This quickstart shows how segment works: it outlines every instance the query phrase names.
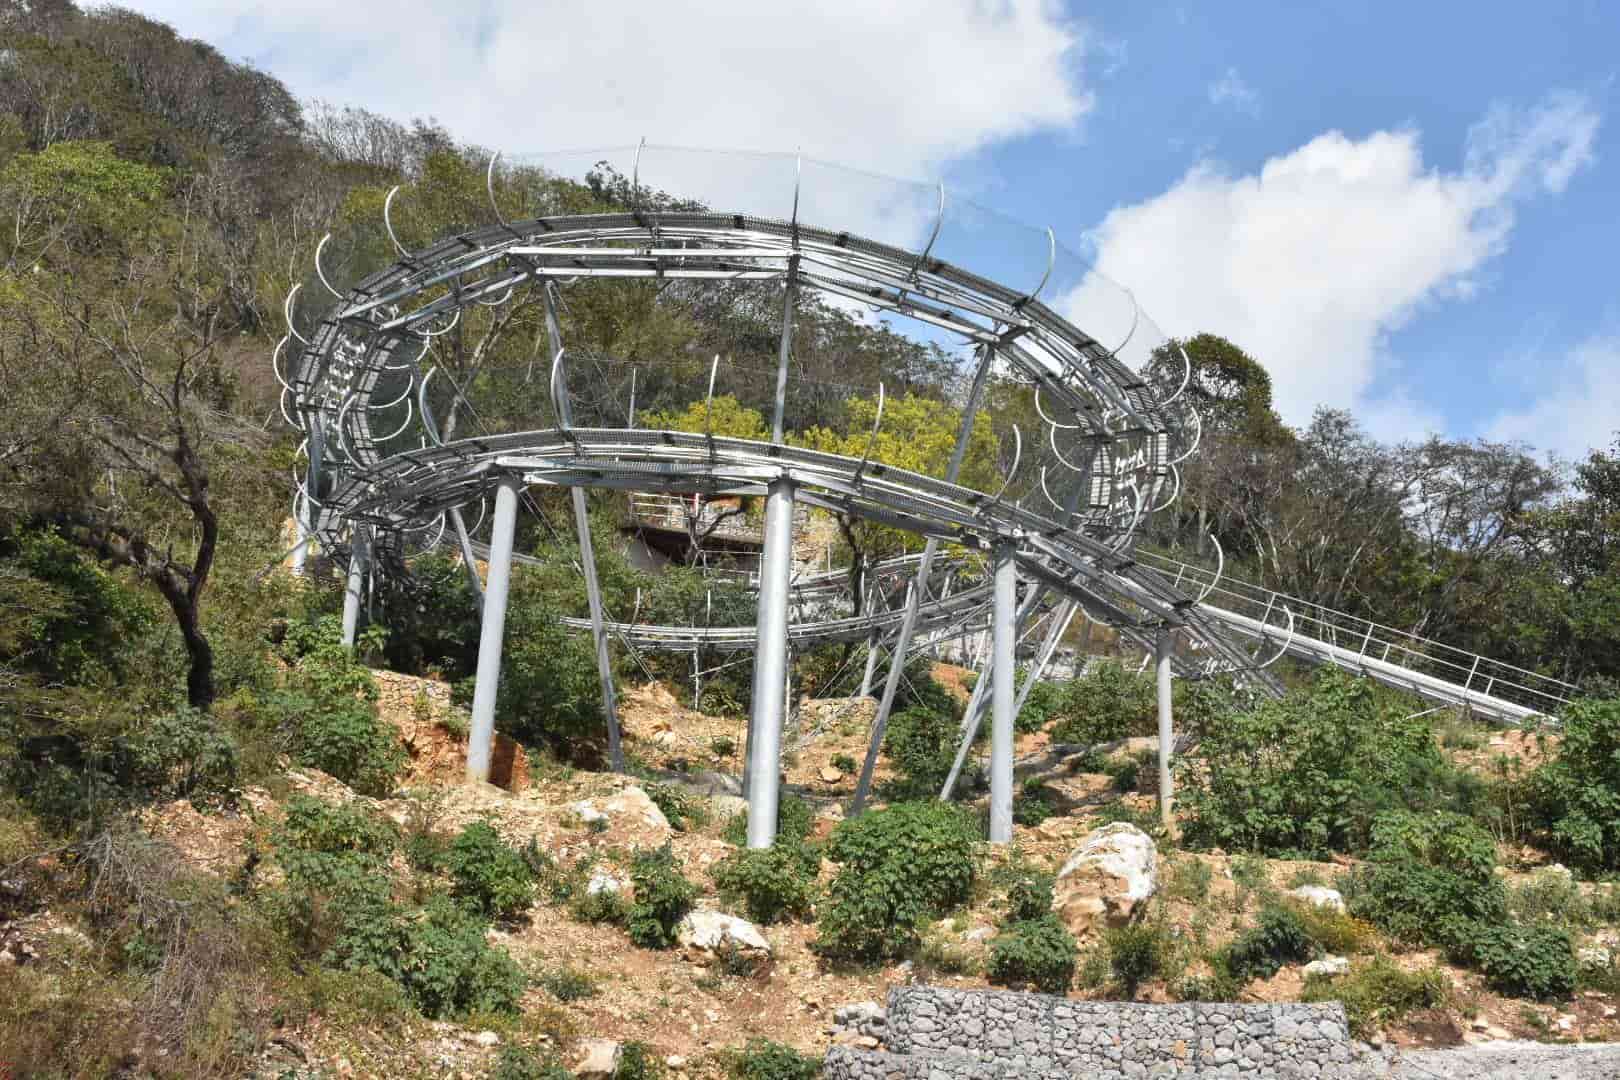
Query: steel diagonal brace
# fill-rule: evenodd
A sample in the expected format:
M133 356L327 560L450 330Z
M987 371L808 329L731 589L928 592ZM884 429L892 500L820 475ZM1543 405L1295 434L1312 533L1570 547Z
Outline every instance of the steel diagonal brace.
M908 591L904 616L893 647L884 692L873 725L872 736L851 806L851 815L859 815L869 793L874 770L905 664L907 650L916 624L918 610L939 542L931 536L927 539L912 588ZM987 344L982 348L980 359L964 409L955 446L944 479L952 485L957 481L996 352L994 346Z
M581 486L571 485L570 494L592 623L592 631L608 736L609 759L614 772L623 773L624 764L611 662L604 625L603 603L596 567L585 492ZM548 287L543 291L545 319L550 348L560 358L563 347L552 290ZM560 423L572 430L571 404L565 386L556 398Z

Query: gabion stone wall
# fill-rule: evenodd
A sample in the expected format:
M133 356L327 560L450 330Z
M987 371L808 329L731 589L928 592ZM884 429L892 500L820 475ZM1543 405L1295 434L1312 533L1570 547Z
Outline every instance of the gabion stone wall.
M890 992L887 1054L837 1048L828 1054L826 1075L832 1080L886 1080L939 1077L954 1080L1000 1080L1012 1077L1182 1077L1205 1076L1280 1077L1345 1077L1369 1075L1356 1045L1349 1038L1344 1012L1337 1003L1260 1005L1210 1004L1147 1005L1074 1001L1045 995L910 987Z

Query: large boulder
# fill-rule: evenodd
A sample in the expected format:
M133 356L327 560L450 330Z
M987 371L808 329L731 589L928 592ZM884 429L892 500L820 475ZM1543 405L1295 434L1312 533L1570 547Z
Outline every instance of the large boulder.
M611 1080L616 1075L622 1059L622 1045L614 1040L592 1038L581 1041L580 1048L584 1056L574 1067L573 1074L581 1080Z
M577 801L568 808L583 824L607 834L606 839L615 844L636 847L659 847L670 838L671 828L663 813L639 786L627 786L617 794Z
M1333 888L1316 885L1301 885L1289 891L1289 896L1306 904L1340 913L1346 912L1346 905L1340 892Z
M1100 827L1087 835L1061 868L1054 884L1054 909L1073 934L1082 939L1104 928L1128 925L1158 888L1157 853L1153 839L1135 825L1119 822Z
M728 962L738 962L757 970L770 960L771 952L770 945L755 925L736 916L709 910L694 910L684 917L676 928L677 943L689 961L706 964L723 955L729 957Z

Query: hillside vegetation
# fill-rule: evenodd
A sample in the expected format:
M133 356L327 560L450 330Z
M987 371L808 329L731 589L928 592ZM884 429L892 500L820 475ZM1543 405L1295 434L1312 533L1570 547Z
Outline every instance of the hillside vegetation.
M777 847L750 853L719 773L737 773L752 670L745 658L706 679L692 707L687 656L613 656L627 708L629 778L602 771L605 741L592 648L558 621L587 611L564 501L536 488L517 543L539 560L515 572L497 725L520 761L510 793L454 784L475 665L478 608L457 560L434 552L392 569L351 652L337 640L342 583L325 554L298 580L281 571L297 440L281 420L270 359L292 285L314 306L313 247L331 232L329 271L348 282L393 259L379 209L397 183L396 226L413 248L489 217L482 151L425 119L405 125L356 108L297 102L276 80L128 11L0 0L0 697L0 1073L27 1077L413 1075L565 1076L586 1037L624 1043L619 1076L726 1075L754 1080L813 1075L834 1007L918 978L1156 1000L1341 997L1361 1032L1442 1041L1481 1031L1620 1039L1620 701L1620 456L1598 452L1569 471L1520 447L1457 441L1382 447L1342 413L1290 430L1273 412L1263 362L1208 334L1187 341L1207 436L1180 503L1151 540L1196 556L1213 533L1236 571L1313 601L1368 615L1578 683L1586 695L1542 732L1501 736L1341 674L1289 672L1290 697L1258 702L1217 681L1178 686L1178 716L1196 743L1178 766L1179 819L1165 836L1152 809L1152 691L1130 669L1105 663L1071 684L1040 687L1019 721L1026 770L1014 846L984 850L981 773L969 768L953 806L934 801L954 751L964 675L914 662L884 746L878 811L841 822L869 715L841 702L795 738ZM562 335L612 383L636 364L639 423L757 436L772 392L781 298L770 286L583 282L568 289ZM937 474L963 420L955 354L802 296L797 302L795 442L863 454L880 380L890 396L875 459ZM1162 861L1159 892L1127 924L1079 937L1054 909L1052 877L1092 828L1123 821L1154 835ZM686 566L639 570L622 550L623 500L593 493L590 507L606 607L657 623L748 623L753 597ZM545 326L538 304L470 315L441 356L477 404L460 433L532 422L547 406L519 379ZM582 180L507 169L495 192L510 216L680 203L601 167ZM1010 454L1011 424L1040 429L1027 385L996 379L971 441L963 479L986 487ZM870 561L921 545L886 525L819 520L862 602ZM859 647L827 647L794 656L794 688L807 699L840 697L865 659ZM755 923L771 949L680 947L680 922L692 909L726 909ZM1310 884L1338 887L1349 910L1328 913L1287 894ZM731 379L708 412L695 393L717 351ZM1304 977L1302 965L1330 954L1349 959L1347 975Z

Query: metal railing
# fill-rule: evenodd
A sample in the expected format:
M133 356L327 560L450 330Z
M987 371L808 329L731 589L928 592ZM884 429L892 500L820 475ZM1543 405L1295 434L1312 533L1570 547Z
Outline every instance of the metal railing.
M1462 705L1494 718L1518 722L1539 714L1551 714L1578 694L1578 688L1561 680L1288 595L1158 553L1140 546L1135 553L1140 563L1157 571L1183 592L1203 599L1201 606L1224 625L1250 636L1266 635L1280 642L1283 607L1294 614L1294 633L1288 647L1289 654L1315 662L1334 664L1445 704Z

